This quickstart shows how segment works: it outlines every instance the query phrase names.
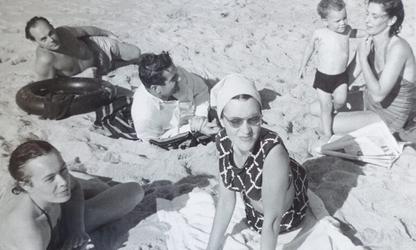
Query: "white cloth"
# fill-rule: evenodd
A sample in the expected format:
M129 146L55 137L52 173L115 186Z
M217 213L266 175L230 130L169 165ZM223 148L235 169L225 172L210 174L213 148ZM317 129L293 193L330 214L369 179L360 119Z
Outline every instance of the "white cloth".
M206 249L215 214L215 208L214 201L211 195L202 189L196 188L192 192L177 197L171 200L157 199L157 214L159 221L169 225L168 230L165 232L166 238L167 249L177 250L182 249L192 249L199 250ZM301 249L306 250L313 250L317 249L328 250L360 250L365 249L354 245L349 238L342 234L339 223L334 218L330 217L321 199L316 195L308 190L308 196L310 199L310 207L304 221L299 228L279 236L276 250L297 250ZM260 244L261 236L256 232L248 228L242 220L245 216L244 207L244 202L237 196L236 206L229 226L225 236L224 249L229 250L239 250L260 249Z
M211 106L216 107L217 113L219 117L220 117L223 110L226 104L234 97L239 95L246 94L251 96L258 101L261 106L261 100L260 95L255 86L254 83L243 76L239 74L235 74L230 74L225 77L212 88L211 93Z
M150 94L142 84L137 90L133 97L131 113L137 137L146 140L157 138L164 138L173 136L179 133L189 131L189 124L185 121L181 121L181 117L203 116L207 117L209 102L209 94L208 87L202 78L192 73L187 72L184 68L178 67L179 83L178 81L179 88L178 92L172 95L178 100L170 101L164 101Z

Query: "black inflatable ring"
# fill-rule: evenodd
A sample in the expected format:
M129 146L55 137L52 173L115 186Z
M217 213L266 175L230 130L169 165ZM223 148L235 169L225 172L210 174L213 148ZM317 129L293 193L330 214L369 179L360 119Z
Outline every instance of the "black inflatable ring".
M92 78L56 78L30 83L20 89L16 95L16 103L20 108L30 114L40 115L44 118L55 119L62 119L74 115L91 112L102 106L110 103L116 95L116 90L115 86L108 82Z

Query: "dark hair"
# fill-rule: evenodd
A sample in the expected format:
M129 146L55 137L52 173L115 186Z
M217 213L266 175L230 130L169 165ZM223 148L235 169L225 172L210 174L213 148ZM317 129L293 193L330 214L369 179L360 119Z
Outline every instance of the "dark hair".
M139 65L139 76L141 81L146 88L150 88L153 85L165 85L166 80L163 76L163 72L173 65L172 60L168 52L163 51L162 53L158 55L151 53L144 54L141 61Z
M317 11L321 18L325 19L326 18L327 18L330 8L331 10L340 11L345 8L345 2L342 0L321 0L318 5L317 7Z
M384 10L390 18L394 17L394 15L397 19L395 23L390 27L389 34L390 37L399 33L401 29L401 26L403 22L405 14L404 12L404 8L401 0L369 0L368 4L369 3L373 3L380 4L382 5Z
M11 176L17 181L14 188L12 190L13 194L18 194L23 191L18 182L22 181L25 182L29 181L30 176L27 176L25 172L25 164L30 160L41 156L46 155L51 152L54 151L58 152L56 148L49 143L45 141L37 140L30 140L18 146L12 153L10 158L9 163L8 169Z
M25 35L26 39L28 39L32 41L35 41L35 39L30 32L30 30L31 28L36 26L39 21L43 21L51 27L53 27L47 19L41 16L34 16L36 17L32 17L26 24L25 31Z

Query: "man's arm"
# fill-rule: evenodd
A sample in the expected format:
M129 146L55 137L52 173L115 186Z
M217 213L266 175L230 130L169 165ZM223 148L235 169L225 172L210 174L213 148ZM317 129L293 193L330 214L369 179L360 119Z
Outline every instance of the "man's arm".
M53 67L54 60L54 56L50 53L45 52L38 48L36 52L35 68L35 72L36 72L38 80L42 80L54 78L56 76L56 72L54 66Z
M93 26L63 26L59 28L64 28L71 32L72 35L79 38L79 37L98 36L104 36L116 38L117 36L113 33L110 31Z

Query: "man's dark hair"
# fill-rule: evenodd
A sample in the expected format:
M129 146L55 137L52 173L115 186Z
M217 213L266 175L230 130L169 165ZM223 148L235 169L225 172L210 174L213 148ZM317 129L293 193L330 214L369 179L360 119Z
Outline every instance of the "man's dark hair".
M139 76L141 81L146 88L150 88L153 85L165 85L166 80L163 76L163 72L173 65L172 60L168 52L163 51L161 54L157 55L152 53L144 54L140 63L139 68Z
M30 30L31 28L36 26L36 25L39 21L43 21L49 25L51 27L53 27L47 19L41 16L34 16L36 17L32 17L26 24L25 31L25 35L26 39L28 39L32 41L35 41L35 39L30 32Z
M29 181L30 176L28 176L25 167L28 161L41 156L49 154L51 152L58 152L56 148L49 143L45 141L37 140L30 140L18 146L12 153L10 158L9 163L8 169L11 176L17 181L14 188L12 190L13 193L17 194L23 191L18 182L25 182Z
M326 19L330 10L340 11L345 8L345 2L342 0L321 0L318 5L317 7L317 11L318 13L322 19Z

